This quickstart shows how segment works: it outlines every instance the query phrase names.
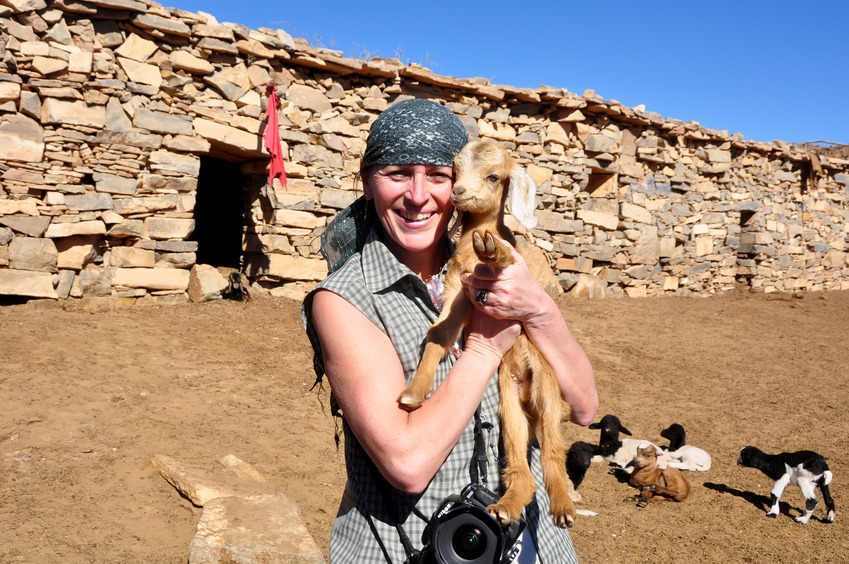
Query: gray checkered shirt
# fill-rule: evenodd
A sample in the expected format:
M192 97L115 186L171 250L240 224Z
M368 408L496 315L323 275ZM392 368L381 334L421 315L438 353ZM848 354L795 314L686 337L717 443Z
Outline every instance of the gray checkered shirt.
M407 494L389 485L376 469L348 425L343 421L347 482L331 534L330 549L330 564L403 563L407 557L395 523L400 523L415 548L421 548L423 532L428 520L446 496L458 493L472 481L470 469L474 451L474 419L472 419L456 445L425 491L418 495ZM439 314L424 283L392 254L379 238L378 228L372 230L361 252L355 254L340 268L316 287L336 292L356 307L390 337L401 361L408 384L416 371L429 327L435 322ZM545 564L577 562L568 532L555 528L548 514L548 496L543 487L538 446L531 450L531 464L538 486L536 498L525 510L530 532L538 549L537 561ZM491 491L500 491L498 403L497 379L492 377L480 405L480 415L484 428L487 486ZM312 322L311 307L314 291L304 300L303 321L315 352L316 375L323 376L320 345ZM436 385L443 381L455 361L453 355L446 355L438 367Z

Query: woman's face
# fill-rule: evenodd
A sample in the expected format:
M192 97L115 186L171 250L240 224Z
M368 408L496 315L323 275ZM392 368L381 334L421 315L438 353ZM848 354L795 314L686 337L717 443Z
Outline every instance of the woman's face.
M420 165L381 165L364 175L364 190L366 197L373 199L376 211L385 230L397 247L393 250L402 253L416 253L439 250L435 244L444 237L454 209L450 199L453 186L453 168L449 166Z

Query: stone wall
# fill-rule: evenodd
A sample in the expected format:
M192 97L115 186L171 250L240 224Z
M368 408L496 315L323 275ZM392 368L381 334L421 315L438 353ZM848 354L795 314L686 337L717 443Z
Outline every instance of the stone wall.
M594 295L713 294L744 285L762 291L849 289L849 263L847 258L849 161L811 154L782 142L759 143L603 99L590 91L580 95L554 88L525 89L437 75L422 67L392 59L352 60L332 50L314 48L280 30L247 28L142 0L0 0L0 295L47 298L102 296L162 302L217 298L225 282L213 265L240 268L257 289L297 297L327 273L318 250L320 233L333 215L357 197L355 178L370 122L391 103L410 96L430 98L444 103L461 118L471 136L496 140L511 149L537 181L539 226L528 236L548 257L564 289ZM289 185L267 185L268 156L263 147L268 82L273 80L282 103L277 115ZM220 255L217 231L236 239L237 265ZM238 223L235 235L207 224L235 210Z

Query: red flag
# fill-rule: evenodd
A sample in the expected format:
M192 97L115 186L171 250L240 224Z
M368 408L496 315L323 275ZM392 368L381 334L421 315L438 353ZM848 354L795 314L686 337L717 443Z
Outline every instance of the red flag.
M270 81L267 85L267 92L269 96L267 110L268 119L266 129L264 136L264 145L270 155L269 175L268 184L272 184L274 178L279 176L280 182L283 186L287 186L287 180L279 135L278 112L279 100L277 96L274 82Z

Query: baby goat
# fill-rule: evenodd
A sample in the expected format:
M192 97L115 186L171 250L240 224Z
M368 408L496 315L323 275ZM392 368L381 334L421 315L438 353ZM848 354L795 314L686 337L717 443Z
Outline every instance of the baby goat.
M835 518L835 506L828 487L833 477L823 456L811 451L803 451L770 455L753 446L746 446L741 450L738 462L739 466L756 468L775 481L770 497L770 508L766 517L776 518L779 513L779 501L786 487L791 484L798 485L805 498L805 509L802 515L795 517L796 521L803 524L807 523L817 506L816 487L820 487L827 510L827 515L823 522L832 523Z
M606 414L599 422L590 424L587 428L600 430L599 446L601 450L600 457L607 462L623 468L627 472L632 471L632 463L636 456L638 447L644 443L651 444L659 453L661 449L649 441L634 439L619 439L619 432L631 436L631 432L623 426L619 418L611 414Z
M444 307L436 323L429 329L425 347L418 369L409 386L399 397L398 402L407 409L417 409L433 389L436 366L455 341L466 324L473 308L460 281L460 275L483 263L496 270L513 263L511 252L498 238L516 246L516 239L504 222L504 211L508 190L511 194L511 213L528 227L532 225L536 187L532 180L503 147L491 142L480 141L467 144L454 160L455 182L451 198L455 207L462 212L462 231L444 281ZM560 428L563 405L556 375L523 331L502 359L498 372L502 426L506 464L502 475L506 491L498 502L489 506L488 511L504 525L517 521L526 505L532 501L536 485L528 463L527 452L532 429L540 444L544 481L551 500L550 512L557 527L572 527L577 512L570 497L565 465L566 451Z
M638 501L638 507L644 507L651 501L658 501L669 500L679 502L684 501L690 493L690 485L680 470L673 468L662 469L657 466L657 451L655 446L649 443L639 445L634 463L634 469L628 483L639 490L639 496L635 498L628 498L628 502L634 500Z
M687 470L706 471L710 469L712 462L710 455L701 448L686 444L686 433L684 427L675 422L659 434L670 441L669 446L658 456L658 467L672 467L681 470Z

